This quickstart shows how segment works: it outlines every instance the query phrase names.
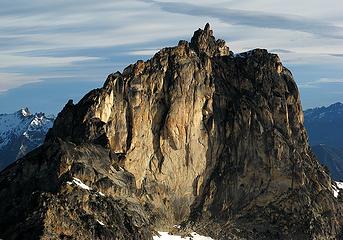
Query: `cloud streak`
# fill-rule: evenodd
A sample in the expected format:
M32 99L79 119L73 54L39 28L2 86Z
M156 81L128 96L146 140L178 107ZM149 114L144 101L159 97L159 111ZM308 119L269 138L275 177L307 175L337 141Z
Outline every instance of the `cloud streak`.
M343 83L343 79L339 79L327 78L320 78L319 80L314 83L316 83L320 84L321 83Z
M343 57L343 54L330 54L331 56L338 57Z
M11 88L20 86L24 84L37 82L39 81L35 78L31 76L26 76L21 74L15 73L0 73L0 94L6 91Z
M164 2L149 0L141 0L144 2L153 4L160 7L163 11L194 16L205 16L219 19L224 22L233 25L241 25L260 28L269 28L303 32L325 37L340 39L343 39L343 28L324 21L320 21L299 16L293 15L283 15L268 13L260 11L253 11L234 9L214 7L194 5L196 4L177 2Z
M342 84L343 87L343 77L342 79L332 78L320 78L320 79L313 81L308 82L299 84L299 87L302 88L320 88L321 85L334 84Z

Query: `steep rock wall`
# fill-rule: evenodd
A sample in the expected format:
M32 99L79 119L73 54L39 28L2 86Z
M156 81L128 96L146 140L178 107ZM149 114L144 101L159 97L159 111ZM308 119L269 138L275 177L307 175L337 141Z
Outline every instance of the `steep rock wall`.
M227 239L234 231L237 236L255 239L335 239L341 231L341 206L334 197L331 179L309 150L298 90L290 71L282 65L278 56L259 48L236 56L226 47L224 40L215 40L208 24L205 29L196 31L190 43L181 40L176 47L163 49L147 62L141 61L127 67L122 74L118 72L110 75L102 88L94 90L85 96L78 104L68 103L56 120L54 127L48 134L48 141L58 138L80 144L85 142L101 145L119 155L118 164L134 175L137 187L137 194L140 199L153 205L156 227L168 226L188 219L189 225L203 230L210 223L213 237Z

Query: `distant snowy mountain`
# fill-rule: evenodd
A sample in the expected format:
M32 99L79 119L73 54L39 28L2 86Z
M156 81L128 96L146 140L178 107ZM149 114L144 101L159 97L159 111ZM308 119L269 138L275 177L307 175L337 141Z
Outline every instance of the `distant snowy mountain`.
M316 145L323 144L330 146L342 148L343 146L343 104L338 102L327 107L323 107L310 109L304 111L305 122L305 126L309 135L309 141L312 146Z
M27 107L12 114L0 114L0 170L4 169L7 166L30 151L42 144L48 129L52 127L54 119L54 116L47 116L43 113L31 114Z
M343 180L343 104L338 102L326 107L321 107L310 109L304 111L305 124L309 137L309 141L311 145L313 151L322 164L328 167L331 173L332 177L336 180Z

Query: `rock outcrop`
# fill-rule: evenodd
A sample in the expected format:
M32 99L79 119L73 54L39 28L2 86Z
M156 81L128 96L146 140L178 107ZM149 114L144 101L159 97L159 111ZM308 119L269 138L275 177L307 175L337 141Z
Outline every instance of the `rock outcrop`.
M2 172L0 176L0 210L1 214L0 221L0 237L4 239L130 239L152 239L152 230L149 217L146 213L147 206L142 205L134 195L135 189L134 176L117 165L117 156L109 154L109 151L99 146L88 144L75 145L69 142L57 141L51 143L47 143L30 153Z
M308 146L298 89L289 70L282 65L278 56L260 48L234 56L223 40L216 40L208 24L204 30L197 30L189 43L181 40L176 47L163 49L147 62L139 61L120 72L109 75L103 87L90 92L77 104L69 101L57 118L43 146L0 174L0 229L8 229L0 237L22 236L30 225L28 217L34 219L37 235L43 238L71 238L124 239L150 239L154 230L159 230L181 223L184 229L192 228L217 239L335 239L340 235L342 222L340 198L333 197L333 182L313 155ZM27 185L24 192L17 196L17 189ZM14 203L8 201L9 197L15 198ZM23 201L34 197L34 202Z

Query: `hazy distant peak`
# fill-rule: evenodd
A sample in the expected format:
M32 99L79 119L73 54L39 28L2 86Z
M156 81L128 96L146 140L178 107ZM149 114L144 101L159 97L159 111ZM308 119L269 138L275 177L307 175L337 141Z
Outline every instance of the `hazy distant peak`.
M26 108L23 108L17 112L19 113L24 117L31 116L32 115L29 109L27 108L29 107L24 107Z

